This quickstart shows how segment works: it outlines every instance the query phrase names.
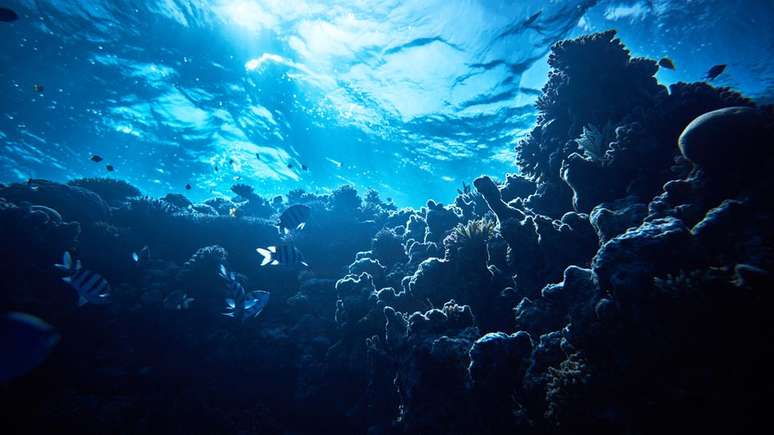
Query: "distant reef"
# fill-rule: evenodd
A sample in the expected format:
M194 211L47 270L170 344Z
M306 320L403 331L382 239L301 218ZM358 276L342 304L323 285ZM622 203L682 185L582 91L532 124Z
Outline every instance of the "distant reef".
M462 187L452 205L429 200L421 209L398 209L373 190L362 195L349 185L322 196L297 190L282 197L263 198L246 185L234 185L234 196L194 203L179 193L151 199L126 182L109 179L83 179L64 184L41 180L0 186L0 277L0 310L32 313L56 327L63 340L42 366L0 388L3 433L376 434L552 434L752 433L766 427L772 388L769 357L774 329L771 319L774 260L774 109L757 105L735 91L701 82L663 86L656 81L657 61L632 57L612 30L558 43L551 49L549 78L538 100L539 117L532 131L517 147L517 173L481 177ZM67 249L112 283L112 304L77 307L74 294L53 268ZM218 273L222 264L249 290L270 290L272 298L259 317L241 322L222 315L224 284ZM310 268L261 267L256 248L292 243ZM282 235L276 226L279 214L295 203L309 206L311 216L303 229ZM168 302L181 292L195 299L187 310ZM148 257L138 262L131 256L147 246Z

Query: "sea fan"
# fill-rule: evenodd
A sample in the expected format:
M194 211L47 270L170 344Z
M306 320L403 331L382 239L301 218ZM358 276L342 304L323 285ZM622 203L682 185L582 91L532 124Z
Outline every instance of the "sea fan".
M608 146L614 134L614 130L610 124L606 125L603 131L595 126L591 124L583 128L581 135L575 141L586 157L596 161L600 161L604 160Z

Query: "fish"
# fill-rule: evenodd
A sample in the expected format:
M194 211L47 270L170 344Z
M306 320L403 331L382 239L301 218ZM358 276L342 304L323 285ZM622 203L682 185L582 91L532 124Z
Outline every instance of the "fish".
M190 297L185 293L180 291L173 291L164 299L163 304L165 309L174 310L186 310L190 308L190 306L195 300L194 298Z
M658 65L661 67L672 70L675 70L675 66L673 62L670 58L666 57L663 57L665 58L661 58L658 62Z
M299 266L310 267L303 259L301 252L294 246L287 244L278 246L269 246L265 248L257 248L256 251L263 257L260 266L262 267L268 265L276 266L279 265L292 267Z
M293 230L302 230L307 222L311 214L311 208L302 204L296 204L289 207L279 216L278 229L286 234Z
M2 7L0 7L0 22L12 22L18 20L18 14L14 11L8 8Z
M94 272L82 268L82 264L80 260L74 261L70 253L65 251L61 264L55 264L55 268L70 274L61 279L77 291L78 295L78 306L82 306L87 303L98 304L105 304L110 303L110 286L106 279Z
M34 92L42 93L44 90L45 89L43 85L39 84L33 84L32 88Z
M213 168L215 172L218 172L219 170L218 166L216 165L214 165Z
M190 184L186 184L185 187L186 190L191 190L192 186Z
M135 263L141 264L148 263L146 262L150 260L150 251L148 246L146 245L141 249L139 253L135 252L132 252L132 258Z
M301 169L305 171L309 170L308 169L307 165L303 164L301 164Z
M723 64L719 64L711 67L707 73L705 77L705 79L710 81L714 79L724 72L726 68L727 65Z
M293 168L293 164L292 163L288 163L287 166L288 169L292 169Z
M233 208L229 208L229 215L232 217L237 217L238 211L238 210L239 209L231 207Z
M106 164L106 169L108 172L112 172L114 171L114 167L110 164L108 164L107 166Z
M262 160L261 157L260 153L256 153L255 155L256 155L257 160L261 161Z
M49 355L60 339L60 334L50 325L41 319L30 314L17 312L10 312L0 317L0 364L0 382L4 382L27 374L40 365Z
M98 155L95 154L90 157L90 160L96 163L103 161L103 158L99 155Z
M266 291L258 290L247 293L237 279L235 273L227 271L224 265L220 265L219 275L228 282L229 297L225 298L226 312L221 314L225 316L235 318L243 321L251 317L257 317L263 310L269 301L270 293Z

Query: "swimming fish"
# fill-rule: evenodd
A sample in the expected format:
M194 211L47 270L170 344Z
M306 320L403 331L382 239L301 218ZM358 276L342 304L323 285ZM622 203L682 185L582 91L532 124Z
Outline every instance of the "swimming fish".
M18 17L17 13L10 9L4 7L0 7L0 22L12 22L18 20L19 17Z
M665 57L661 59L660 59L658 63L659 66L667 69L674 70L675 66L673 62L670 58Z
M297 204L287 208L279 217L278 229L286 234L295 229L298 230L302 230L309 218L311 213L310 207L302 204Z
M255 154L257 159L260 161L261 161L261 158L260 153L257 153Z
M43 85L39 84L33 84L32 88L34 92L42 93L44 90L45 89Z
M269 301L270 293L265 291L254 291L247 293L237 279L234 272L228 272L223 264L221 265L219 275L227 281L230 296L225 299L226 307L226 312L221 314L229 317L236 318L243 321L250 317L257 317L263 310Z
M163 304L165 309L174 310L187 310L190 306L195 300L195 299L180 291L173 291L164 299Z
M29 314L16 312L10 312L0 317L0 363L0 382L4 382L17 377L25 375L41 364L50 353L54 346L58 343L60 336L53 327L39 318Z
M705 77L705 79L710 81L714 79L724 72L726 68L726 64L720 64L714 66L710 68Z
M148 246L146 245L141 249L139 253L135 252L132 252L132 258L134 262L139 264L143 264L150 260L150 251Z
M232 217L237 217L238 211L238 210L239 209L231 207L233 208L229 208L229 215Z
M308 169L307 165L303 164L301 164L301 169L305 171L309 170Z
M293 164L292 163L288 163L287 166L288 169L292 169L293 168Z
M106 169L108 172L112 172L114 171L114 167L112 165L108 164L107 166L106 164Z
M303 261L303 257L300 251L296 248L294 246L285 244L278 247L274 246L270 246L266 248L257 248L256 250L263 258L260 266L270 265L275 266L279 265L292 267L302 265L300 266L309 267L307 263Z
M90 157L90 160L96 163L98 163L102 161L104 159L99 155L97 155L95 154Z
M192 186L190 184L186 184L185 187L186 190L191 190Z
M66 251L63 255L62 264L54 264L57 269L71 274L61 279L77 291L79 297L77 305L81 306L87 303L98 304L105 304L110 303L110 287L106 279L94 272L82 268L81 260L73 261L71 254Z

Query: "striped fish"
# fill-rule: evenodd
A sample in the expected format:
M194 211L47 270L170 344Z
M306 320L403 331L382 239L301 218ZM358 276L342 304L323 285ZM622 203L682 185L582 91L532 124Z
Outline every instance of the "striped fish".
M256 250L263 258L260 265L263 266L270 265L274 266L279 265L293 267L301 265L301 266L308 267L308 263L304 262L303 257L300 251L292 245L285 244L278 247L274 246L270 246L266 248L257 248Z
M63 256L62 264L56 264L55 267L70 274L70 275L62 278L63 281L67 283L77 291L79 297L78 302L78 307L87 303L98 304L105 304L110 303L110 286L106 279L94 272L82 268L80 260L74 262L69 252L65 252Z
M226 312L221 314L225 316L235 318L243 321L251 317L257 317L263 310L269 301L270 293L265 291L255 291L247 293L237 279L235 274L226 270L225 266L221 265L220 270L220 276L227 281L230 296L225 299L226 307Z
M302 204L297 204L287 208L280 216L278 226L280 232L288 233L292 230L302 230L309 218L311 213L310 207Z

